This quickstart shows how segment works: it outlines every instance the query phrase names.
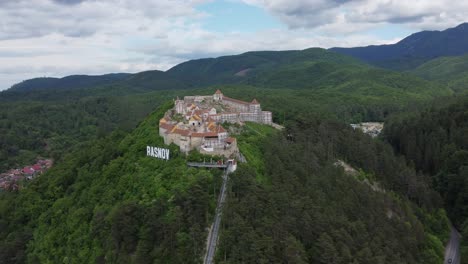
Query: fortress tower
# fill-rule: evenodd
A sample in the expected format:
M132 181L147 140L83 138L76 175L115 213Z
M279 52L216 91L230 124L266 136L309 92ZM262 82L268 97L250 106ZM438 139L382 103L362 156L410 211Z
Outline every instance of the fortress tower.
M213 100L216 101L221 101L223 100L223 96L222 92L218 89L213 96Z
M184 112L185 107L184 100L180 100L178 96L176 101L175 99L175 109L177 114L185 114L185 110Z
M255 99L250 103L249 108L249 112L256 113L260 113L261 111L260 103Z

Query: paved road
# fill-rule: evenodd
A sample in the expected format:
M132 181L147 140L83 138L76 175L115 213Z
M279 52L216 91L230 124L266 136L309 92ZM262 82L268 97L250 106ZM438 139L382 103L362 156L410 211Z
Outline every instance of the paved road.
M444 264L459 264L460 262L460 250L459 252L460 244L460 235L457 230L453 227L452 228L450 240L448 243L446 247L445 254Z
M204 261L205 264L209 264L213 263L213 260L216 249L217 244L222 213L222 207L225 201L226 197L226 188L228 180L228 174L229 168L227 168L223 176L223 182L218 200L215 216L214 222L210 231L207 245L207 249Z

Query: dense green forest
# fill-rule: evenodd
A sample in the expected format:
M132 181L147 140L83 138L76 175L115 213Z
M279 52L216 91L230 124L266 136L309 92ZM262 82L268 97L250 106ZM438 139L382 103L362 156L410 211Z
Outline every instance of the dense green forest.
M340 123L327 121L311 116L290 122L284 134L268 133L257 128L241 138L249 144L240 146L242 151L248 153L265 153L261 155L255 155L254 163L244 164L232 175L228 201L224 213L220 245L217 255L217 263L443 263L444 244L449 235L449 226L438 195L429 188L428 179L406 165L404 159L395 157L390 146L357 132ZM337 158L345 160L360 170L360 176L346 175L342 169L333 165Z
M428 188L427 179L406 166L404 160L394 157L390 147L361 134L338 122L323 121L320 117L308 116L289 122L284 134L266 126L247 124L239 137L239 147L249 161L232 176L217 258L219 262L302 263L375 263L439 263L443 255L443 245L448 235L448 221L440 207L440 197ZM97 139L65 156L62 162L17 193L1 193L0 206L0 258L7 263L90 263L199 263L203 254L208 225L212 218L220 182L220 171L188 169L176 146L171 146L171 161L163 161L144 156L146 145L164 144L156 132L158 120L172 103L168 103L144 120L135 130L128 134L118 130L108 136ZM360 177L345 175L342 169L331 165L338 157L361 169Z
M435 81L447 86L454 91L458 93L468 93L468 55L463 56L449 57L443 57L432 60L422 65L411 71L412 73L428 80Z
M200 86L231 83L241 83L247 81L252 76L266 74L280 67L287 67L291 65L312 62L328 62L334 64L341 64L351 66L366 65L361 62L351 57L342 55L319 48L309 48L311 49L286 51L261 51L247 52L242 54L229 56L224 56L217 58L201 59L188 61L175 66L166 72L175 78Z
M387 124L384 130L384 139L390 143L398 153L403 154L413 165L417 169L431 176L434 189L438 191L443 198L448 214L456 227L462 231L463 238L468 236L468 114L468 97L462 97L447 106L434 107L424 111L408 116L391 119ZM468 258L468 243L465 239L462 252L464 259Z
M19 167L32 161L39 155L58 159L74 148L80 148L82 144L109 134L116 129L130 131L150 112L174 95L161 92L156 96L140 95L97 97L85 97L81 99L73 99L57 101L21 101L0 103L0 155L0 171L15 167Z
M185 163L185 157L179 154L178 147L170 146L172 160L164 161L146 156L146 145L163 145L163 141L156 132L159 119L170 104L165 104L160 110L150 115L131 134L117 131L106 137L95 140L66 156L61 163L17 193L0 192L0 262L5 263L190 263L198 263L202 260L207 232L206 228L211 220L220 184L220 171L188 169Z

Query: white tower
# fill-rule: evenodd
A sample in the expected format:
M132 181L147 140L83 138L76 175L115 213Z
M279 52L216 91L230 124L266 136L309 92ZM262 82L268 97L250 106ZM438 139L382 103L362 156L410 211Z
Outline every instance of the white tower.
M179 114L185 114L184 111L184 101L179 99L177 96L177 100L175 102L176 113Z

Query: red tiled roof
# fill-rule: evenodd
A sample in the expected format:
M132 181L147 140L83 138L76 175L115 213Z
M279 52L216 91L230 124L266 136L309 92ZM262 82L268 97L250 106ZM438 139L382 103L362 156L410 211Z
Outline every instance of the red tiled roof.
M218 134L214 132L206 132L202 133L192 133L192 137L218 137Z
M206 113L209 113L210 110L204 109L199 109L194 111L194 115L196 115L200 116Z
M215 93L216 94L222 94L222 93L218 88Z
M171 131L171 133L178 134L182 136L189 136L191 132L189 131L191 130L178 129L177 127L176 129Z
M42 169L41 165L37 164L35 164L31 167L36 171L42 170Z
M231 144L236 141L236 139L231 137L230 137L225 140L225 141L230 144Z
M223 97L223 100L231 101L232 102L242 104L249 105L249 103L244 101L239 100L227 97Z
M224 133L227 131L224 129L225 128L220 125L218 125L217 130L218 133Z
M22 173L30 174L34 173L34 169L31 167L24 167L22 171L24 172Z
M161 128L168 130L172 130L174 127L175 126L167 123L162 123L158 126Z
M258 105L259 103L256 99L252 99L254 100L250 103L253 104Z

